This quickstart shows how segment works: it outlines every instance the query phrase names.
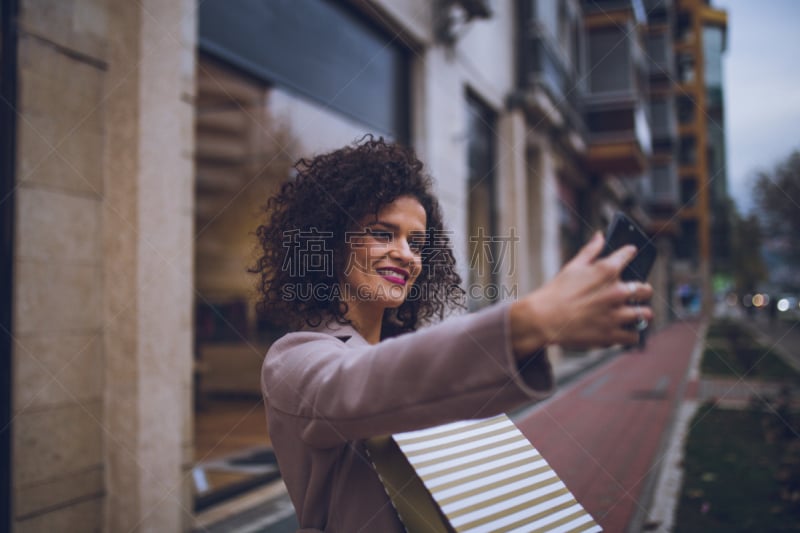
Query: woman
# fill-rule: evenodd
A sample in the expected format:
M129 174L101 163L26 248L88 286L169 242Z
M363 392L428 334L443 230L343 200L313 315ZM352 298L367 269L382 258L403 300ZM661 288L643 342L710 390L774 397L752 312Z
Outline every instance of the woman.
M270 435L282 474L303 531L353 532L360 531L405 531L364 449L364 439L465 419L491 416L549 395L554 381L544 348L551 344L584 347L635 343L638 338L628 325L652 317L650 308L625 305L629 300L648 301L653 291L648 284L620 282L618 275L636 251L629 246L599 260L603 239L598 233L548 284L514 302L500 303L474 314L450 318L439 324L415 331L460 303L463 293L439 207L418 159L406 148L369 137L357 144L298 163L296 179L285 184L268 205L269 220L257 229L262 253L255 270L260 276L261 310L296 330L275 342L266 355L261 375Z

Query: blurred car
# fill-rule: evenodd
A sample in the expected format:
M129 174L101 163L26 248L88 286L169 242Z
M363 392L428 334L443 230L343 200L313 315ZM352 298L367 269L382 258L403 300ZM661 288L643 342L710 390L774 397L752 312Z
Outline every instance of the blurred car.
M777 298L776 306L778 314L778 318L784 320L800 320L800 299L794 295L782 295Z

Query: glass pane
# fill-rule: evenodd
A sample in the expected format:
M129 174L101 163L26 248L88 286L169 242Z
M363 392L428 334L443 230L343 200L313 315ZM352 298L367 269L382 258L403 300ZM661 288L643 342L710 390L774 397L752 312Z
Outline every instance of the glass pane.
M196 186L195 226L197 234L194 262L195 273L194 384L195 411L194 426L194 469L195 507L199 510L218 502L226 495L235 495L253 484L264 483L279 476L274 458L261 462L254 460L248 470L237 465L246 449L268 451L269 440L262 409L252 409L260 394L257 377L260 373L260 358L266 351L269 341L283 332L266 323L260 329L255 319L252 280L247 280L245 260L253 246L242 237L255 229L256 221L243 216L263 200L266 186L283 180L289 174L289 161L277 156L271 137L277 134L266 113L268 86L207 59L200 58L197 69L197 92L195 108L195 150ZM257 180L253 176L269 161L275 162ZM248 183L252 183L251 194L238 194Z
M721 107L723 102L722 89L723 82L722 63L722 56L724 49L724 33L723 29L715 27L705 27L703 30L703 43L705 72L704 72L708 103L709 107Z
M467 96L467 128L468 192L468 292L470 309L478 309L496 300L498 274L502 260L498 255L500 249L496 226L495 161L494 152L496 120L494 113L478 99Z
M679 164L686 166L691 166L697 164L697 145L695 137L685 137L681 139L679 150Z
M682 95L678 97L677 104L678 121L682 124L692 123L695 118L697 105L695 103L689 96Z
M629 38L621 29L613 28L593 31L588 34L588 40L590 79L590 92L595 93L628 90L633 90L633 81L631 77L631 54Z
M697 189L697 184L695 179L682 179L681 182L681 198L680 198L682 206L692 206L696 203Z
M399 113L397 109L405 107L407 98L408 51L399 45L398 39L393 34L384 34L335 3L317 0L284 0L231 2L224 0L203 0L198 3L199 49L236 66L251 75L305 95L321 104L339 111L388 136L401 140L407 137L407 113Z
M670 195L673 189L672 184L673 175L671 171L671 167L667 165L657 165L652 168L652 191L655 196L661 197Z

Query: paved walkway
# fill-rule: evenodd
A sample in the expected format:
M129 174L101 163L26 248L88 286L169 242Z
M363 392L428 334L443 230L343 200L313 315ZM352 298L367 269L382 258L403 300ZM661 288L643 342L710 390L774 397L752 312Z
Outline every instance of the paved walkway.
M651 501L656 477L670 434L670 427L678 405L684 396L691 357L700 332L700 322L689 321L673 324L651 336L645 349L627 352L582 376L550 400L515 418L515 422L550 463L576 497L608 532L640 531Z

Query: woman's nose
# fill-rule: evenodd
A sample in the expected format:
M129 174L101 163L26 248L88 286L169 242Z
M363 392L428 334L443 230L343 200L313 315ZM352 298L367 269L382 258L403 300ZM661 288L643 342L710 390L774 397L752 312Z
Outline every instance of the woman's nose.
M392 252L394 253L395 257L409 264L415 257L413 252L409 243L406 239L397 239L394 246L392 248Z

